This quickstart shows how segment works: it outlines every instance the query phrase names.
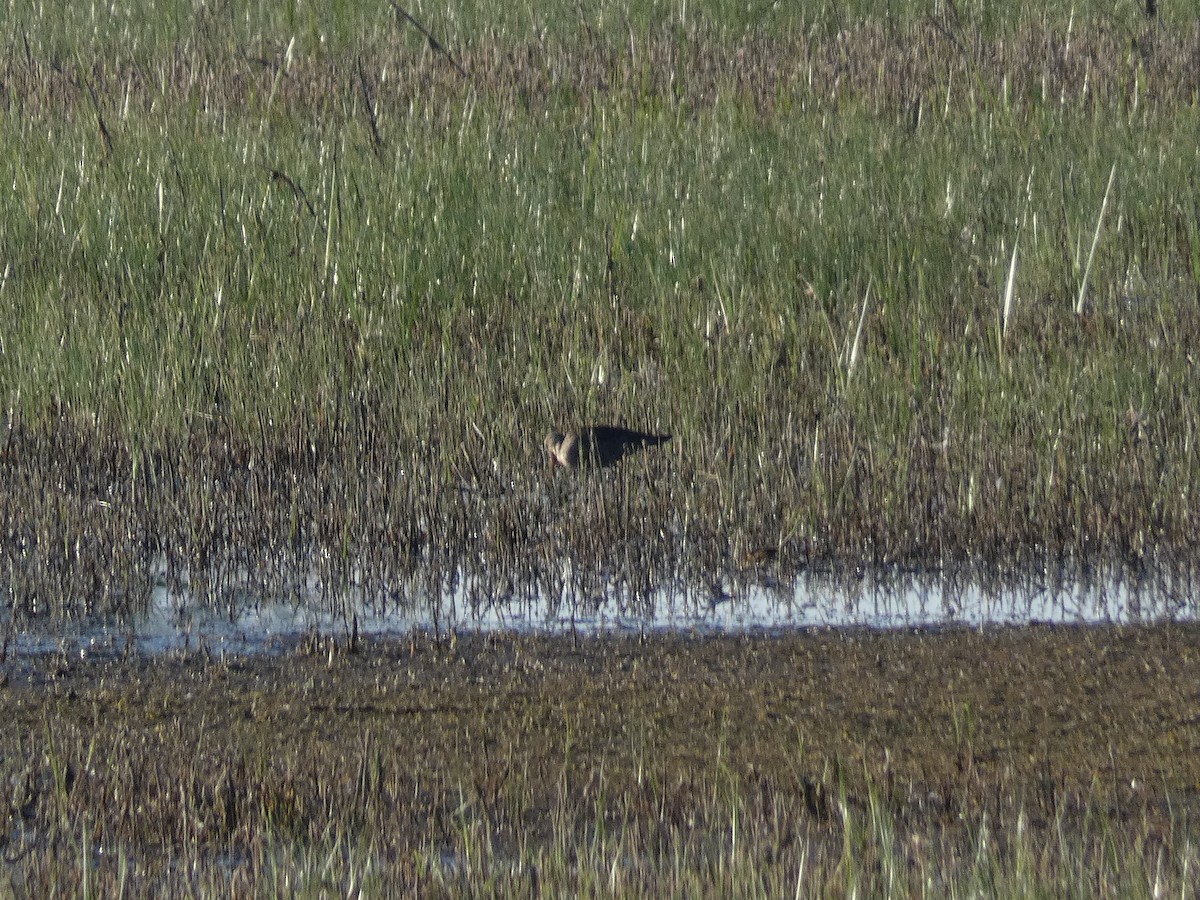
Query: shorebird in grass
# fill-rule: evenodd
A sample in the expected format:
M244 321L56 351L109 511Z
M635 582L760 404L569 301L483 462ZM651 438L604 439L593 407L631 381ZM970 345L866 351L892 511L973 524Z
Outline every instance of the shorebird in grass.
M575 432L561 433L557 431L549 432L544 441L544 446L553 464L569 469L577 469L583 467L607 467L615 464L627 455L642 449L660 445L670 440L672 436L641 432L616 426L594 426Z

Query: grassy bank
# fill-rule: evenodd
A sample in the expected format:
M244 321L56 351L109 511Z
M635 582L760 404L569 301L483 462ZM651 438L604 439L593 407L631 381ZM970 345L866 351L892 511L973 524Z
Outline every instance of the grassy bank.
M0 739L0 798L8 814L5 879L17 895L319 894L739 896L945 896L1191 897L1198 862L1197 628L1167 626L1136 629L1042 629L895 633L793 633L780 637L559 639L506 635L345 647L314 639L279 657L123 660L58 656L9 663L0 709L9 725Z
M631 586L711 575L748 557L773 556L778 575L827 566L935 567L982 561L1001 569L1049 561L1143 567L1194 564L1198 221L1196 24L1098 5L1018 7L1001 18L973 6L738 12L649 4L554 10L413 8L454 59L440 53L389 8L256 6L239 15L165 4L48 18L19 3L9 12L3 98L0 215L0 390L8 410L1 495L9 583L18 613L127 608L141 601L157 565L207 603L289 594L287 579L317 567L333 598L357 581L376 602L406 601L409 575L435 586L467 570L496 585L560 592L564 558L594 579ZM611 476L548 490L539 449L547 429L608 420L675 433L671 448Z

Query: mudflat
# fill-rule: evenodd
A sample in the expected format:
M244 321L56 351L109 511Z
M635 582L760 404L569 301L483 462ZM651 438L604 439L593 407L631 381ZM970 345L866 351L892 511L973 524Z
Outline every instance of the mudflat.
M96 890L107 895L301 893L531 896L604 892L632 896L760 896L792 892L901 896L986 888L992 895L1059 894L1085 884L1116 897L1185 889L1200 859L1200 625L1161 624L1141 627L1035 627L920 631L819 630L729 635L414 634L388 640L351 642L315 636L275 653L240 657L198 653L116 658L63 653L9 660L0 699L0 804L10 812L0 887L20 896Z
M902 802L931 814L954 804L990 804L1000 797L1027 806L1048 802L1048 814L1066 797L1100 799L1109 806L1200 795L1200 625L1164 624L1139 627L1035 627L893 632L812 630L777 634L551 636L508 633L441 637L425 634L357 645L317 637L280 654L222 658L201 654L90 660L58 655L10 662L8 684L0 693L0 714L8 724L0 739L6 769L44 765L51 747L76 774L64 800L74 804L105 783L132 808L158 804L163 798L139 795L155 783L121 774L139 768L181 778L247 779L229 788L243 797L287 780L301 794L360 767L365 752L415 785L467 784L472 790L523 772L522 806L533 821L561 790L578 790L601 769L614 792L632 787L650 770L684 796L700 774L722 769L784 792L806 791L809 813L825 816L834 789L865 790L871 782L891 785ZM91 814L102 820L112 806L99 793Z

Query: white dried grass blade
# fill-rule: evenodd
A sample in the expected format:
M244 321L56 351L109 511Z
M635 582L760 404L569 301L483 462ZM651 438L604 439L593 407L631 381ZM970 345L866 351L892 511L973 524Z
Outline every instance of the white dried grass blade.
M1002 313L1002 335L1006 337L1008 323L1011 315L1015 284L1015 274L1017 265L1018 241L1015 240L1006 283L1004 297Z
M1076 315L1082 314L1090 272L1098 242L1103 221L1109 200L1115 174L1116 164L1114 163L1111 170L1101 208L1097 221L1089 254L1085 267L1075 308Z
M871 282L869 282L864 298L860 317L850 355L847 367L847 383L849 380L855 367L858 357L860 349L863 330L868 309L871 289Z

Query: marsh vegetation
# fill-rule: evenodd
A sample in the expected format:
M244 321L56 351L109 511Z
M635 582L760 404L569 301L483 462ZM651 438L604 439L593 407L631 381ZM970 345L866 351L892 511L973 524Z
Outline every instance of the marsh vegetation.
M1074 631L748 634L738 638L462 635L443 620L399 643L358 640L357 617L431 607L458 590L467 610L534 597L575 609L614 595L636 614L665 586L722 597L731 584L922 574L989 581L1099 579L1170 585L1173 616L1195 616L1200 316L1200 24L1177 3L1148 18L1141 4L980 2L460 4L277 4L132 0L108 5L9 3L0 31L0 594L5 606L0 764L7 890L32 894L565 894L1190 896L1197 866L1196 630L1188 625ZM93 619L135 624L161 591L208 613L306 603L347 626L274 655L8 654L14 633ZM606 422L674 438L601 471L551 471L543 435Z
M530 589L557 598L707 579L746 560L766 560L773 579L815 570L1062 567L1193 568L1195 560L1198 211L1196 22L1100 4L1023 6L997 16L981 5L899 5L889 9L624 5L499 11L474 4L413 9L457 66L387 6L225 8L135 4L54 15L18 3L7 19L0 205L0 379L6 408L0 490L4 582L16 617L136 611L154 578L165 578L205 606L294 597L297 573L313 574L330 606L353 586L373 604L411 603L468 574L495 597ZM549 478L539 444L546 430L608 421L677 435L666 450L598 478Z

